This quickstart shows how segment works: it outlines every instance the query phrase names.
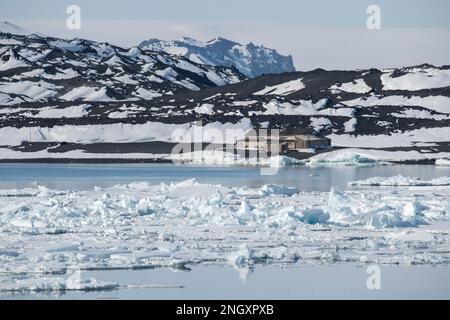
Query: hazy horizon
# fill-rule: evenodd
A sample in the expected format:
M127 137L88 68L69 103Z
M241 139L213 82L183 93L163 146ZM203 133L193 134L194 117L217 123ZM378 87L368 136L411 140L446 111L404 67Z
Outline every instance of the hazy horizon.
M94 1L80 0L76 2L81 8L82 30L70 30L66 28L66 7L74 2L48 0L32 3L22 0L11 2L0 0L1 7L0 20L8 21L24 28L51 36L66 38L82 38L110 43L126 47L138 45L142 41L151 38L174 40L185 36L204 41L220 36L244 44L251 42L275 49L283 55L292 54L297 70L309 70L317 68L336 69L388 68L422 64L450 65L450 20L447 16L450 11L450 2L443 0L426 1L422 0L382 0L375 3L381 7L381 30L367 30L366 23L368 16L366 9L374 1L360 0L346 0L338 2L323 0L312 2L304 1L280 0L275 4L268 0L239 2L235 0L226 2L198 0L194 2L175 0L166 2L131 0L125 4L117 1Z

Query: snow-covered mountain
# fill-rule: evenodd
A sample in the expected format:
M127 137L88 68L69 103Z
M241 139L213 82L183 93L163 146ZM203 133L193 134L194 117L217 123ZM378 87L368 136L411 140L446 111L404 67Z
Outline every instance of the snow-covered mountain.
M376 151L389 161L433 161L433 159L450 157L450 67L437 67L428 65L407 68L383 70L330 71L319 70L265 76L226 86L206 88L198 91L181 91L173 95L164 95L148 100L124 101L68 101L64 103L54 101L29 104L22 103L11 106L0 106L0 145L11 145L15 152L32 148L22 141L33 141L32 150L48 150L46 156L64 157L64 153L73 150L84 150L83 157L87 157L86 152L96 153L139 152L144 154L158 152L169 153L174 142L172 135L177 129L190 130L194 122L201 120L206 127L221 130L226 128L249 129L256 125L273 128L300 127L312 127L330 138L335 147L357 148L364 149L366 153ZM69 143L63 146L53 145L61 142ZM52 79L52 83L57 84L59 80Z
M450 66L439 67L425 64L419 66L380 70L376 69L340 71L313 70L308 72L297 72L265 75L248 80L234 68L197 63L183 56L135 47L128 49L81 39L65 40L35 35L15 35L0 32L0 147L0 160L31 158L129 158L131 153L137 159L167 154L180 139L172 136L177 130L191 131L199 120L205 128L217 130L234 129L246 130L256 126L275 128L300 128L311 127L330 138L334 148L358 148L366 153L375 152L386 161L433 161L438 158L450 158ZM303 159L314 154L297 153L292 155Z
M219 37L207 42L201 42L190 38L184 37L179 40L169 41L154 39L144 41L138 46L144 49L159 51L165 51L172 54L182 55L197 63L212 65L232 66L236 68L245 75L252 78L265 74L276 74L296 71L291 56L284 56L280 54L275 50L253 44L242 45L236 42Z
M193 62L188 59L163 52L156 52L135 47L127 49L103 43L79 39L67 40L36 35L16 35L8 33L0 33L0 105L13 105L25 102L71 101L79 100L98 101L130 100L149 99L163 95L168 95L184 90L199 90L203 88L239 82L245 78L236 69L219 66L210 66Z

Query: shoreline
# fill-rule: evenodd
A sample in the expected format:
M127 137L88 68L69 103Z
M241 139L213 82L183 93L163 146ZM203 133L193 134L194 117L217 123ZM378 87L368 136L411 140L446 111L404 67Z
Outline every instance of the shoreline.
M255 157L250 157L248 150L244 155L240 155L242 151L235 148L229 149L223 145L214 145L202 144L197 151L198 145L187 143L179 145L174 143L159 141L152 141L148 142L120 143L96 143L92 144L36 142L23 144L15 147L7 146L0 146L0 163L32 163L55 164L61 163L66 164L116 164L139 163L161 164L165 163L211 165L220 166L239 165L237 166L255 165ZM347 147L334 146L329 148L294 150L278 155L300 166L313 158L321 163L328 161L335 163L348 161L347 165L358 164L358 161L364 161L394 164L417 165L434 165L437 159L450 159L450 144L443 143L431 148L426 148L422 146L418 146L391 148L375 148ZM180 146L182 150L188 150L172 155L172 151L175 146ZM270 159L265 155L258 158L265 160ZM212 151L224 154L207 154ZM238 161L232 162L237 155ZM198 154L201 150L205 154Z
M71 164L175 164L184 165L181 163L166 159L130 159L122 158L124 159L110 158L88 158L84 159L82 158L78 159L74 158L34 158L32 159L0 159L0 164ZM425 159L423 160L390 161L389 163L397 165L435 165L435 159ZM216 164L216 165L208 163L202 164L195 163L195 165L216 166L230 166L223 164ZM246 166L242 164L236 164L236 166ZM296 165L302 165L301 163ZM254 165L248 164L254 166Z

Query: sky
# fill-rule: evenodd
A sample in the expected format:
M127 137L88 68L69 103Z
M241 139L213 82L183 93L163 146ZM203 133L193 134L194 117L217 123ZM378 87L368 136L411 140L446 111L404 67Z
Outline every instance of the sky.
M437 65L450 64L450 0L440 0L275 0L137 0L118 1L114 0L42 0L38 1L20 0L0 0L0 20L8 21L28 29L48 35L66 38L78 37L107 42L127 47L136 45L148 38L175 39L186 36L205 41L220 35L244 44L251 42L277 49L281 54L292 54L297 70L308 70L320 67L326 69L341 69L397 67L425 63L432 63ZM74 4L81 8L81 30L70 30L66 27L67 7ZM368 18L367 9L369 5L378 5L381 11L381 30L369 30L365 24Z

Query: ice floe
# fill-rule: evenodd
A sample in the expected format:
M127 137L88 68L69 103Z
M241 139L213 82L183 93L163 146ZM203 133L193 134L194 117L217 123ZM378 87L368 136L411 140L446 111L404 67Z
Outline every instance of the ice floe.
M280 167L284 167L292 165L300 165L306 163L304 161L282 155L278 155L269 157L253 157L247 158L240 155L222 151L220 150L206 150L202 151L198 151L174 154L171 155L167 158L177 163L201 164L206 165L248 165L279 168Z
M12 283L0 283L0 292L15 293L60 293L68 291L105 291L114 290L119 288L119 284L111 282L103 282L92 278L84 279L79 279L79 281L72 281L68 279L60 277L46 277L44 278L29 277L12 280Z
M437 159L435 162L436 165L439 166L450 166L450 159Z
M372 177L365 180L350 182L349 185L352 186L450 186L450 177L441 177L426 181L416 177L405 177L401 175L391 177Z
M320 154L312 157L307 160L306 165L312 167L324 167L347 166L363 166L384 165L389 164L381 158L369 153L366 153L362 150L345 149L347 150L339 150Z
M385 263L427 264L450 263L449 243L450 188L387 189L359 190L332 190L328 192L306 192L287 186L265 185L257 188L241 187L226 187L221 185L200 183L193 179L174 183L150 184L144 181L85 191L57 190L34 186L25 189L1 190L0 198L0 290L20 291L109 290L118 285L85 279L75 283L67 282L67 273L71 270L95 270L164 268L187 270L197 265L232 264L240 273L257 264L328 263L359 261Z
M374 195L362 193L360 197L349 197L348 195L337 190L331 190L329 197L328 208L330 215L330 221L343 225L360 225L365 227L379 229L383 228L404 227L411 227L426 223L424 215L428 207L421 205L419 202L411 204L411 202L396 202L385 199L379 195Z

